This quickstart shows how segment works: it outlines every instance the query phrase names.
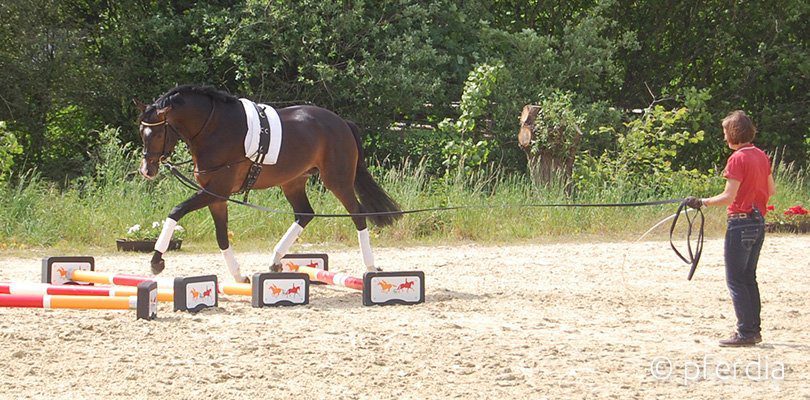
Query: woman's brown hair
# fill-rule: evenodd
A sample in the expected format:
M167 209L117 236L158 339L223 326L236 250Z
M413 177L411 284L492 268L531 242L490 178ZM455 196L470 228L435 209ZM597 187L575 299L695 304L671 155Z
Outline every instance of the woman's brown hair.
M722 125L728 136L729 143L736 144L748 143L753 141L757 131L756 127L751 119L741 110L736 110L728 114L722 121Z

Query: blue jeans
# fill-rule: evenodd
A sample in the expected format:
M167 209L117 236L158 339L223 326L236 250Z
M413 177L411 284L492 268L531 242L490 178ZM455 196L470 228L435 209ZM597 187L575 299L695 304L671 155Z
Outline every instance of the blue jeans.
M737 330L740 337L749 338L760 334L761 330L760 309L761 311L760 295L756 278L756 269L765 234L764 229L764 218L755 211L752 217L741 219L735 219L729 220L725 239L724 256L725 262L726 280L737 319Z

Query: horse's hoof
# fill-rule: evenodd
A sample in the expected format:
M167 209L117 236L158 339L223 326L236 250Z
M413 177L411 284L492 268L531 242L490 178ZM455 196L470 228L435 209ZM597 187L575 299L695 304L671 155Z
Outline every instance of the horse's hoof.
M367 271L370 272L379 272L384 271L381 268L372 266L367 266Z
M251 283L250 278L246 276L242 276L240 280L237 282L242 283L250 284Z
M271 272L282 272L282 267L281 263L274 263L270 268Z
M162 258L157 261L152 260L151 265L151 270L153 275L157 275L161 273L165 268L165 262Z

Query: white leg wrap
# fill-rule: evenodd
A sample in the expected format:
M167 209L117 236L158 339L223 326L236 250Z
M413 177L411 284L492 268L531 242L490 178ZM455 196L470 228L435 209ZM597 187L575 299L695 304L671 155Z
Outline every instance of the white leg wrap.
M227 249L221 251L226 263L228 269L231 274L236 282L244 282L247 278L241 274L240 267L235 257L232 247L229 246Z
M366 229L357 232L361 251L364 263L368 271L376 271L374 264L374 259L370 242L370 237L368 229Z
M281 258L283 258L287 253L289 249L292 245L297 239L304 228L300 226L296 221L290 227L282 238L277 244L274 249L274 253L273 264L280 263Z
M155 250L161 253L165 253L168 248L171 239L175 228L178 222L170 218L166 218L160 235L155 245Z

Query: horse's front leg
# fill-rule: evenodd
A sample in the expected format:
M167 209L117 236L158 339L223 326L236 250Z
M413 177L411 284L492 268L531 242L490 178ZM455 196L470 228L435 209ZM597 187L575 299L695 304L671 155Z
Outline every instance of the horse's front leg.
M226 266L236 282L249 283L249 278L241 274L240 267L233 250L230 246L228 235L228 211L227 202L223 201L218 201L208 206L215 224L217 242L226 263Z
M165 261L162 257L163 253L167 250L175 228L179 220L188 213L209 205L217 199L203 191L199 191L182 203L173 208L164 223L162 231L155 245L155 250L151 262L151 270L154 275L161 273L165 268Z

